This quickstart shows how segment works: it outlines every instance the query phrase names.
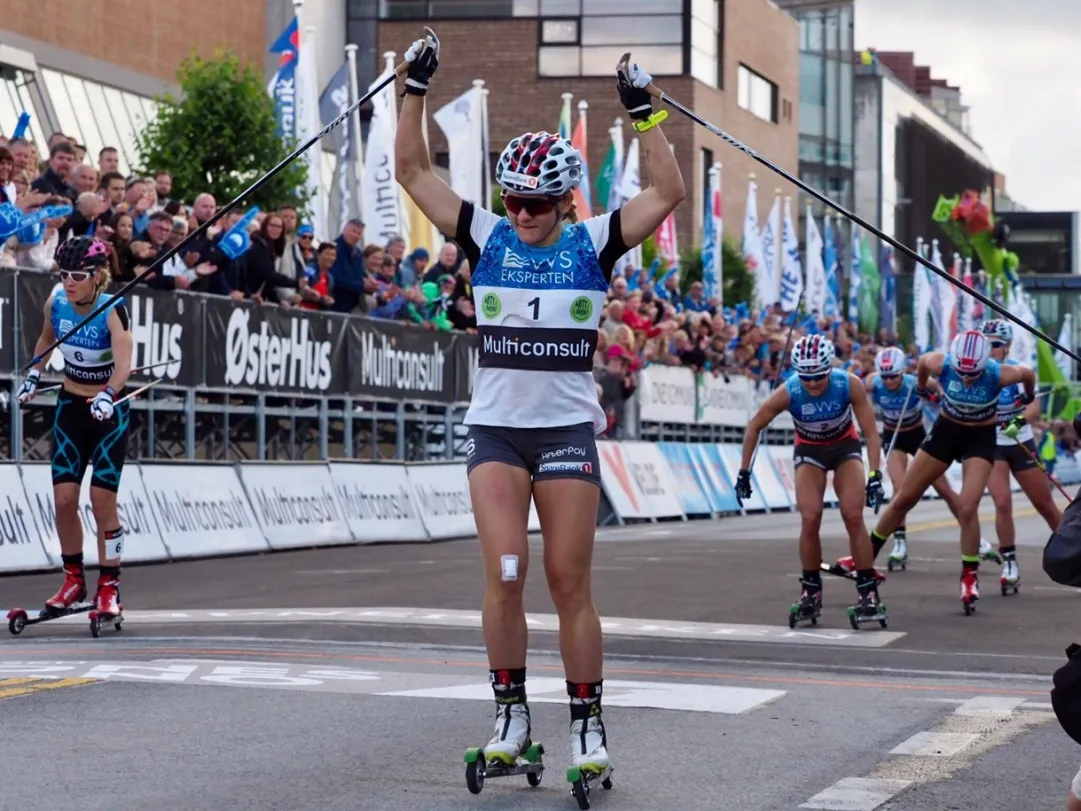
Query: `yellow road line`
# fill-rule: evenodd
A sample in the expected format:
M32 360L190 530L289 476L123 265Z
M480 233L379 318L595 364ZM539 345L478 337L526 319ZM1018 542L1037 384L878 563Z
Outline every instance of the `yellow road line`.
M914 533L923 532L939 529L958 527L957 521L952 516L948 519L943 519L910 525L906 526L906 532L909 536ZM1013 511L1014 518L1028 517L1037 515L1037 511L1032 506ZM979 514L980 524L994 521L996 513L992 511Z
M0 700L51 690L81 686L93 683L99 682L99 679L81 678L70 678L54 680L50 680L27 678L14 678L12 679L0 680Z

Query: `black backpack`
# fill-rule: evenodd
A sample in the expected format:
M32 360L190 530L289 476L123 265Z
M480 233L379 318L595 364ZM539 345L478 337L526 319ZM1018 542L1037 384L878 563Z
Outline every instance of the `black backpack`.
M1064 512L1062 522L1056 531L1052 533L1043 551L1043 569L1050 579L1059 584L1074 587L1081 587L1081 498L1075 498Z

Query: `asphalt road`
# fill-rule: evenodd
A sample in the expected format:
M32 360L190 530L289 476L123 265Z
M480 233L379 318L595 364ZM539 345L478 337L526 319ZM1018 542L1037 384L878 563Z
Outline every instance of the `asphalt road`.
M0 638L0 739L8 745L0 810L35 811L76 804L85 809L372 809L575 808L563 773L568 760L567 712L550 599L536 565L526 592L531 624L529 686L536 736L548 749L542 787L530 789L522 776L488 781L479 797L466 791L461 754L491 736L490 693L477 619L482 585L476 541L298 551L250 557L126 568L123 580L125 630L90 639L83 616L28 628L21 636ZM606 711L615 786L592 793L593 808L884 811L942 811L946 809L1059 809L1081 756L1049 711L1050 677L1075 635L1078 594L1048 581L1038 562L1048 531L1017 496L1022 593L1002 598L997 589L998 566L984 564L983 598L974 616L964 617L957 595L957 531L942 505L926 502L909 518L910 564L880 587L891 616L888 630L849 628L843 609L854 600L854 584L827 576L823 619L817 628L787 629L787 608L798 592L797 518L788 514L602 530L594 566L596 601L606 625ZM0 579L2 602L35 607L57 587L57 574ZM824 533L828 557L845 553L838 516L828 512ZM983 534L994 541L990 503Z

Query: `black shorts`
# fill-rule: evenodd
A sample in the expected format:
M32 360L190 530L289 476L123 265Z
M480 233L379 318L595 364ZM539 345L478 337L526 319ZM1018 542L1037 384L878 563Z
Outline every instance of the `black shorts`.
M980 458L994 464L997 445L995 424L973 426L955 422L941 417L936 420L926 441L921 445L921 449L936 459L944 463L962 462L971 458Z
M467 473L483 462L498 462L522 468L530 473L534 481L569 478L587 480L601 486L599 456L592 422L572 426L548 428L514 428L475 425L469 426L467 442Z
M926 432L921 424L909 429L899 432L893 450L901 452L913 457L919 449L926 437ZM883 452L888 451L895 432L884 428L881 435L881 440Z
M1032 454L1027 453L1015 442L1010 445L996 445L996 461L1007 463L1012 474L1039 467L1034 458L1038 452L1034 440L1030 439L1023 442L1024 447Z
M91 415L88 398L61 389L58 394L53 426L51 466L53 484L71 483L81 485L87 466L92 466L91 486L114 492L118 491L126 454L130 412L128 402L115 406L113 417L106 421L98 421Z
M834 471L844 463L852 459L862 461L862 448L858 439L848 437L836 442L825 444L797 443L794 448L794 467L797 468L804 464L811 464L826 471Z

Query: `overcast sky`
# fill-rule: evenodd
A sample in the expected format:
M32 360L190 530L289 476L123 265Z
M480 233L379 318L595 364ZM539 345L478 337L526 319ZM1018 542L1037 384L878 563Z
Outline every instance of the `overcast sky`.
M1030 209L1081 211L1081 2L1073 0L855 0L855 48L875 47L880 50L914 51L916 63L930 66L932 75L961 88L962 102L970 108L971 137L983 147L997 170L1006 176L1006 188L1011 197Z

